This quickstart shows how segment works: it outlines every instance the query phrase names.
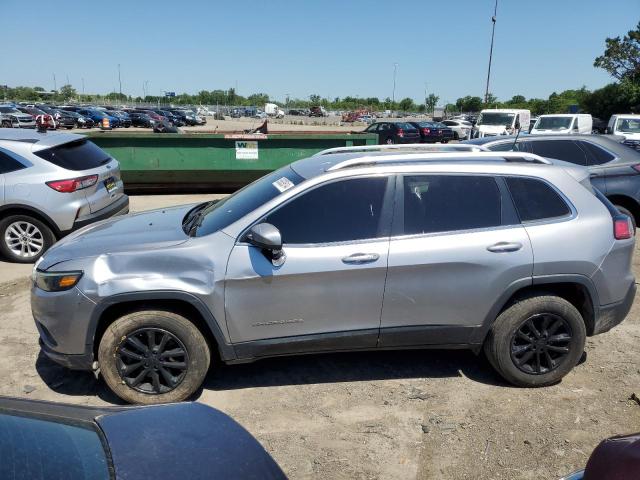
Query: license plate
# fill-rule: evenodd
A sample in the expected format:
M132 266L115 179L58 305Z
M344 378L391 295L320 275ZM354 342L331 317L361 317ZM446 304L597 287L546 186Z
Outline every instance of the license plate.
M109 194L117 189L117 183L115 179L116 178L111 177L104 181L104 184Z

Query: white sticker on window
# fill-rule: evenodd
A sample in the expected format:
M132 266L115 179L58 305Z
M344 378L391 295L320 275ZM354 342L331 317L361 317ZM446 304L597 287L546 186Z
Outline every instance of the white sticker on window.
M283 177L272 183L274 186L281 193L293 187L294 185L288 178L284 177Z

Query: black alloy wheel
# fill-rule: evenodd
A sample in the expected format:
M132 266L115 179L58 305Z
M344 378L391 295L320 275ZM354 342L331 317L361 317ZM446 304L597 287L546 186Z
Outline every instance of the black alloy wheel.
M518 369L528 374L539 375L549 373L561 365L570 352L572 337L572 330L568 322L559 315L551 313L542 313L531 316L523 322L513 335L511 342L511 357L514 364Z
M134 331L125 337L116 350L117 369L121 378L128 386L141 393L154 394L162 394L172 391L180 385L187 373L189 361L187 350L182 342L174 335L166 330L159 328L146 327Z

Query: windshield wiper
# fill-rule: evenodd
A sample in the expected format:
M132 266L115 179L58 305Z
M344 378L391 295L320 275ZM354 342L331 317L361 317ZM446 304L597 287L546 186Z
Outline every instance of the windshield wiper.
M216 199L199 205L193 209L187 216L184 221L182 226L185 231L189 236L193 236L197 230L197 229L201 224L206 212L208 208L215 204L220 200Z

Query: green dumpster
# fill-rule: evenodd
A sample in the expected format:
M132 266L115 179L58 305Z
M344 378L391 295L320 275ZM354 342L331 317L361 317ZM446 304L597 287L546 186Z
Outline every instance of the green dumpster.
M378 142L375 134L271 134L265 135L243 134L159 134L107 132L92 132L88 137L120 162L123 179L128 190L190 191L199 190L231 190L236 189L275 169L328 148L350 146L372 145Z

